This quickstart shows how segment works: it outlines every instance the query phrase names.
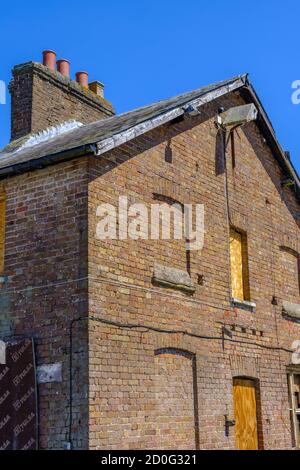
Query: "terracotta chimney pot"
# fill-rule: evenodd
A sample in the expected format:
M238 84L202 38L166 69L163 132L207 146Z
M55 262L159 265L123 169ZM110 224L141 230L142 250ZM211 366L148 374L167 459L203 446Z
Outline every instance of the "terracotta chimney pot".
M56 54L54 51L50 50L47 50L43 51L43 65L47 67L51 70L55 70L56 60Z
M69 61L65 59L62 59L57 61L57 68L58 72L62 74L64 76L68 78L70 77L70 63Z
M87 88L88 88L88 73L83 71L81 71L76 73L76 80L82 87Z

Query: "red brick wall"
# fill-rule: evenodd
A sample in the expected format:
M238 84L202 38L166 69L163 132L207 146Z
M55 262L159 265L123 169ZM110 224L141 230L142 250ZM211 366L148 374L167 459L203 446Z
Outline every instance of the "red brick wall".
M288 407L286 368L291 362L290 348L293 340L299 339L299 325L282 317L282 300L299 301L297 293L286 289L280 247L284 246L299 252L298 205L290 189L281 190L281 172L254 123L239 130L236 136L236 164L234 172L230 164L230 146L228 150L228 165L231 218L236 227L247 232L251 299L257 306L254 312L235 308L230 303L228 245L224 172L220 172L214 117L220 104L226 108L242 102L240 96L232 95L203 108L201 116L156 130L98 158L81 159L8 179L4 183L7 196L7 222L5 268L7 279L1 289L0 304L0 336L33 335L36 343L38 364L61 362L63 366L63 382L40 385L40 444L42 448L62 448L68 439L70 400L69 390L70 320L89 314L90 318L74 324L73 371L73 421L72 434L74 447L91 449L198 447L202 449L235 448L234 429L225 437L224 414L233 419L232 386L233 376L255 377L260 385L261 416L259 422L261 447L281 449L292 447ZM104 202L117 205L119 195L127 195L130 202L157 202L153 193L185 203L205 204L205 242L203 251L193 251L187 259L182 241L118 240L100 241L95 238L97 205ZM152 285L154 262L189 271L197 289L194 295ZM171 149L174 163L165 163L165 153ZM157 352L165 349L179 352L158 356ZM204 275L204 285L197 285L198 275ZM222 325L232 332L222 338ZM278 306L272 304L273 296L277 296Z
M104 326L100 329L91 321L90 332L90 399L91 403L90 418L90 447L97 449L168 449L176 447L182 449L194 449L198 428L195 424L197 409L197 399L195 395L195 379L196 375L194 357L177 349L167 350L155 349L161 344L161 338L135 330L125 332L113 326Z
M280 259L281 265L282 267L281 290L286 292L286 293L290 298L294 298L296 300L299 296L299 268L298 253L289 250L285 248L281 248ZM289 282L286 282L286 279L289 279Z
M90 396L90 448L155 448L161 442L165 448L181 446L179 425L179 443L174 443L174 423L170 434L164 433L155 414L166 392L156 390L156 350L162 347L179 349L195 355L199 426L197 445L203 449L235 448L234 428L230 429L230 437L225 437L224 414L233 419L232 382L236 375L256 378L260 387L261 415L259 419L260 445L267 449L292 447L286 374L291 360L290 348L293 340L300 338L299 324L286 320L282 315L282 300L299 301L299 297L283 288L289 281L282 266L280 245L298 245L299 233L298 227L299 207L291 190L281 188L281 171L255 124L250 124L235 133L235 168L231 162L231 146L227 150L230 207L232 224L247 233L251 300L257 304L254 312L234 307L230 302L228 244L224 171L220 171L218 139L214 119L220 104L226 108L244 103L237 93L202 108L200 117L164 127L91 161L89 191L89 310L94 319L90 321L90 385L93 392ZM118 195L128 195L129 203L144 202L149 205L155 201L154 192L173 198L183 203L205 204L205 245L202 251L192 251L188 261L180 241L118 240L101 241L96 239L96 207L103 202L118 205ZM174 290L152 285L154 262L182 269L189 269L197 290L193 296ZM163 411L162 422L170 422L173 418L173 403L170 399ZM175 382L178 373L177 362L168 364L168 374L173 369ZM173 163L165 163L165 154L172 149ZM232 333L222 339L222 324ZM204 275L204 286L197 285L198 275ZM190 383L190 369L186 366L186 381ZM183 389L182 381L178 380L178 395ZM191 425L191 414L187 413L187 426ZM272 304L273 296L277 296L278 306ZM190 402L190 393L186 391L187 407ZM169 383L171 397L173 384ZM131 328L127 324L141 325Z
M199 412L195 398L195 385L194 380L198 379L194 375L194 356L175 350L166 349L158 352L155 358L155 381L153 385L155 390L156 402L156 410L153 426L153 432L156 437L155 447L159 449L195 449L198 427L197 416Z
M7 196L5 266L6 280L0 291L0 329L1 337L29 336L34 338L38 365L62 363L62 382L47 383L39 385L40 448L61 449L69 439L69 378L70 348L69 337L71 319L87 315L87 252L86 247L87 215L87 183L85 158L77 162L65 163L42 170L29 173L5 180L4 186ZM85 398L88 392L87 336L87 322L73 325L73 434L74 446L80 448L87 446L87 431L88 412Z

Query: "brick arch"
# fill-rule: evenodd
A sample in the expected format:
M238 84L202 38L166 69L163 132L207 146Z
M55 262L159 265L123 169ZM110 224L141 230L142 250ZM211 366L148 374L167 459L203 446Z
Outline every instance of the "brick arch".
M174 333L170 334L166 333L162 333L154 335L153 342L154 352L165 349L171 349L185 351L192 355L196 356L197 352L197 346L194 339L190 337L188 337L182 333Z
M188 358L192 360L195 358L195 354L189 351L181 349L173 348L163 348L155 350L155 356L161 355L164 354L176 355L180 355L184 357Z
M299 251L298 251L294 248L290 246L286 245L280 245L280 247L279 247L281 251L289 253L297 257L299 256Z
M237 228L245 232L249 232L250 229L249 218L248 216L239 212L235 210L231 210L231 220L233 225Z
M164 194L160 193L153 193L153 198L159 203L164 203L168 205L172 206L176 204L179 206L182 212L184 211L184 204L179 199L172 196L168 196Z
M260 362L258 358L252 358L238 355L230 356L230 366L231 370L232 378L242 378L242 377L256 380L260 380Z
M153 194L157 194L165 197L175 201L182 201L182 196L180 186L172 181L161 178L159 178L153 188Z
M300 253L300 240L293 234L288 233L284 233L279 236L279 247L281 248L290 250L297 254Z

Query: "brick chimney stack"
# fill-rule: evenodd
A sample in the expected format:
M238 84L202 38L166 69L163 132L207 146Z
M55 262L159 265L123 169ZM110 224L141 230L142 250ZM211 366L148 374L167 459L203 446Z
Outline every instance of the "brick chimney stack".
M36 133L69 120L75 120L85 124L114 115L114 110L111 104L95 89L93 81L90 88L83 80L76 81L69 78L69 62L65 60L58 60L55 68L56 54L52 51L43 51L43 63L31 62L15 66L12 72L13 78L10 84L11 102L12 106L11 117L11 141L32 133Z

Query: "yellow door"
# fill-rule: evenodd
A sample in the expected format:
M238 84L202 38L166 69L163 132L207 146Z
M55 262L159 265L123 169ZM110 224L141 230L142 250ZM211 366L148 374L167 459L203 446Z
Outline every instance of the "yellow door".
M255 383L251 380L241 379L234 379L234 407L236 426L235 425L236 441L237 450L258 450L257 414L256 393Z

